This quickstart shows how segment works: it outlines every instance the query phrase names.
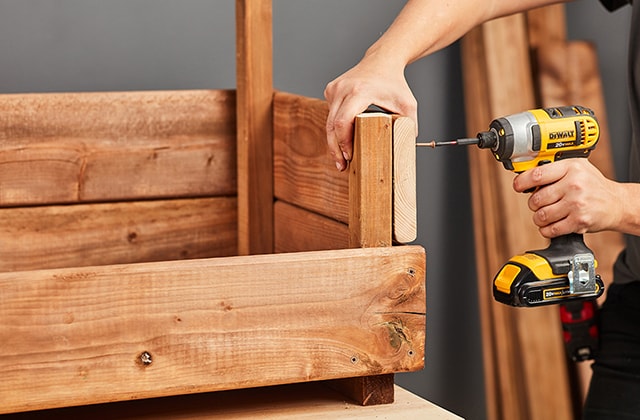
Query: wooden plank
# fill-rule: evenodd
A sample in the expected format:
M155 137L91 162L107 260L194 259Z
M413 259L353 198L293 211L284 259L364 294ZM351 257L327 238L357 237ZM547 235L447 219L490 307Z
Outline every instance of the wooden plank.
M349 248L349 231L347 225L321 215L281 201L276 201L274 209L275 253L339 249Z
M0 206L121 200L147 198L235 194L235 96L233 91L167 91L163 92L122 92L0 95Z
M531 10L525 13L527 25L528 41L529 47L534 50L556 42L565 42L567 38L566 17L565 8L564 4L555 4Z
M360 114L356 117L354 132L354 146L353 157L349 169L349 195L350 211L349 215L350 247L369 247L392 246L392 226L393 222L392 197L392 115L377 112Z
M392 116L384 113L365 113L356 116L354 127L353 155L349 168L349 247L390 247L392 243L392 121ZM352 399L363 405L370 404L388 404L394 402L393 374L381 375L370 377L353 378L335 383L334 386Z
M349 206L348 187L348 172L339 172L330 158L326 146L326 135L325 126L328 109L326 101L277 91L274 101L274 191L277 198L345 223L348 222ZM401 243L407 243L415 240L417 233L416 189L415 170L415 128L410 118L393 116L394 173L393 178L393 230L394 240Z
M538 308L534 310L518 310L495 303L489 292L494 275L511 256L527 250L546 246L532 222L525 195L518 196L512 189L513 174L508 173L485 150L470 150L470 161L479 280L481 314L483 327L491 325L483 337L486 377L495 376L486 382L489 418L517 418L521 419L572 418L572 408L559 322L556 308ZM465 71L465 90L467 109L467 127L474 136L477 131L486 130L491 119L535 107L527 34L523 15L516 15L486 23L463 40L463 67Z
M274 153L275 191L278 198L340 221L349 221L349 243L351 247L370 246L390 246L392 242L393 214L392 204L394 179L392 173L393 117L387 114L375 113L365 113L356 118L354 158L348 173L337 172L326 150L325 120L328 111L326 102L284 93L277 93L274 100ZM381 404L393 401L393 375L347 379L333 385L346 395L362 404ZM399 219L398 227L401 239L407 241L411 235L411 210L415 211L415 205L411 207L410 164L407 169L396 177L403 179L402 189L397 192L404 200L404 207L400 206L398 213L405 218ZM415 138L413 126L400 117L398 121L399 143L398 155L410 159L410 152L414 153L413 162L415 162ZM309 236L294 225L284 223L277 215L276 224L280 223L291 231L281 242L284 250L293 245L296 232ZM303 240L302 249L316 245L315 241L329 234L333 236L341 231L336 227L314 238L295 238L296 243ZM309 212L295 217L306 226L307 222L333 224L321 218L312 222ZM328 246L336 240L331 239L320 247ZM415 196L415 175L414 171L413 193ZM343 242L336 242L339 247L343 246ZM295 207L287 207L290 212Z
M393 239L400 243L408 243L414 241L417 236L417 207L416 184L416 134L415 125L409 117L397 117L393 123Z
M495 237L488 235L484 223L490 224L495 223L494 216L491 212L491 207L496 198L493 194L483 193L483 188L489 188L486 182L470 175L470 180L473 209L473 218L476 253L476 268L478 275L478 296L480 317L485 388L485 399L488 419L500 419L503 411L500 395L500 372L498 368L500 361L495 348L496 344L496 328L500 327L494 320L494 310L496 306L493 301L490 289L486 283L487 276L492 274L488 266L489 250L497 246ZM465 99L482 98L487 98L489 94L486 79L486 62L485 45L483 41L483 28L478 28L469 32L463 39L461 43L462 63L473 63L477 68L473 71L467 70L463 72ZM483 130L487 118L491 118L488 108L482 107L472 110L467 101L466 106L466 119L469 134L474 129ZM490 169L486 166L496 164L479 156L469 157L470 174L479 174ZM519 392L517 388L510 392Z
M0 256L0 271L12 271L150 261L155 261L235 255L237 247L237 220L236 199L231 197L115 203L65 206L52 206L0 209Z
M470 172L476 245L480 305L483 328L483 353L485 360L486 395L489 418L526 418L527 407L525 386L521 379L521 370L513 369L520 360L521 350L515 337L517 315L513 309L501 306L494 302L491 292L491 280L501 265L511 256L508 245L498 234L498 228L503 222L501 210L504 193L509 194L505 187L511 178L486 151L469 149ZM462 42L463 68L473 63L474 68L464 71L467 126L470 133L486 130L490 121L497 116L491 106L497 94L489 83L490 77L491 44L486 40L486 32L495 28L483 25L466 36ZM493 179L490 184L485 179ZM509 220L511 224L520 222ZM510 22L506 26L515 24ZM497 21L490 24L501 23Z
M2 420L63 420L79 418L90 418L94 420L137 419L169 420L182 419L198 420L202 419L247 420L259 419L265 420L336 419L366 420L375 418L400 420L415 419L459 419L461 418L426 400L419 397L398 386L395 387L396 401L392 405L358 406L344 400L341 395L317 382L189 395L158 399L140 400L98 405L5 415Z
M554 43L538 49L537 58L540 90L544 106L554 106L570 104L579 104L590 107L596 114L600 127L600 138L596 150L591 153L590 160L604 175L611 179L616 177L612 156L610 135L608 127L606 110L595 46L589 42L574 41L567 43ZM585 241L595 253L598 263L598 272L607 286L611 283L613 276L613 265L619 253L624 247L623 236L616 232L606 231L585 235ZM583 362L576 365L579 382L578 395L582 402L586 396L591 375L590 363ZM579 67L574 63L580 63Z
M425 255L422 246L405 246L284 254L7 273L0 273L0 370L4 375L0 387L0 413L287 383L416 370L424 367L425 287Z
M344 394L360 405L365 406L388 404L395 402L394 383L395 379L393 373L389 374L380 374L362 377L341 379L334 381L333 388L338 389Z
M326 101L285 93L277 92L274 99L274 191L277 198L347 224L349 211L348 173L337 171L326 146L326 131L325 127L328 110Z
M237 84L237 147L238 213L239 255L273 252L273 161L272 142L273 132L272 29L272 7L271 0L236 0Z

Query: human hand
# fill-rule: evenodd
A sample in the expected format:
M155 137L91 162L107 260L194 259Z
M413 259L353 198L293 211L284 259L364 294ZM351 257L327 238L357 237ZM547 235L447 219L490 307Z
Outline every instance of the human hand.
M347 167L347 163L351 160L353 151L353 124L356 115L364 111L372 104L392 113L396 113L412 118L417 128L417 103L404 77L404 66L392 66L387 59L373 55L366 57L354 67L328 84L324 93L329 105L329 112L326 124L327 142L330 154L334 160L338 169L343 172Z
M620 225L622 216L621 203L624 197L619 183L608 179L586 159L575 158L558 161L531 169L516 176L513 183L514 191L523 192L539 187L528 199L528 206L534 212L533 221L539 228L540 233L545 237L550 238L575 232L579 233L596 232L604 230L615 230Z

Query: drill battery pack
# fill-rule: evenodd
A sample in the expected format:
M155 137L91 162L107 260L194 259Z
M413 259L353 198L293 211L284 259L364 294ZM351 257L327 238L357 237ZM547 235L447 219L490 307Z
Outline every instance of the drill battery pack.
M551 273L544 277L539 276L536 272L541 270L531 269L531 261L525 264L519 261L523 259L536 260L535 254L524 254L513 258L504 265L494 280L493 291L494 298L499 302L512 306L525 307L538 306L568 302L574 300L580 300L596 298L602 295L604 291L604 284L599 275L595 275L595 290L587 293L572 293L569 279L567 275L555 275ZM539 263L546 267L546 262Z
M570 234L552 239L548 248L524 253L513 257L505 264L495 277L493 285L493 293L496 300L507 305L525 307L563 303L575 300L585 300L598 298L604 291L604 284L601 278L595 271L597 264L592 252L584 243L582 235L578 234Z

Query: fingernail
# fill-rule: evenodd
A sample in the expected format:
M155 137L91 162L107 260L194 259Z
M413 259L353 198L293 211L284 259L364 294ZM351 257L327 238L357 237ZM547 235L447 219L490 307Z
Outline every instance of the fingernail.
M345 160L349 161L350 159L349 155L345 152L342 153Z
M343 170L343 166L340 162L336 162L336 166L339 171L342 171Z

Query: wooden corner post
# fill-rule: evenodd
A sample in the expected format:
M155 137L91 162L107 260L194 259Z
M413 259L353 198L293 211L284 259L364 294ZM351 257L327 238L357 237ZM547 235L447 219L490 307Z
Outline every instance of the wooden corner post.
M236 0L237 81L237 180L238 202L238 254L245 255L267 253L273 252L273 102L272 59L272 0Z
M360 114L355 121L353 158L349 168L349 246L353 248L364 247L383 247L392 245L392 145L393 123L391 115L379 113ZM394 402L394 374L385 374L338 380L336 384L340 391L362 405L388 404Z
M393 120L391 115L379 113L366 113L358 116L355 121L354 134L353 156L349 170L349 215L350 247L366 247L391 246L393 234L392 172Z

